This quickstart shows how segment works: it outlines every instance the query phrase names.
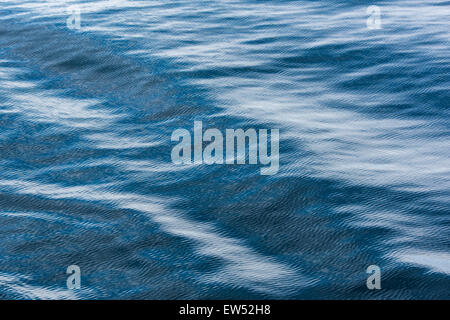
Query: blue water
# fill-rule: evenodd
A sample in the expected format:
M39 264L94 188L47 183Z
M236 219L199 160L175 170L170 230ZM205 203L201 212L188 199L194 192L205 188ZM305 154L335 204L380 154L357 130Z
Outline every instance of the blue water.
M0 299L230 299L234 298L339 299L450 299L450 36L450 2L437 0L359 1L265 1L259 0L125 1L0 1ZM191 130L195 120L210 128L280 128L280 169L276 175L263 176L256 165L174 165L171 160L171 133L179 127ZM366 268L371 264L381 267L381 290L366 289ZM368 29L366 8L374 3L381 8L381 29ZM81 289L69 290L66 286L68 265L81 267ZM67 7L75 3L80 9L81 29L69 29Z

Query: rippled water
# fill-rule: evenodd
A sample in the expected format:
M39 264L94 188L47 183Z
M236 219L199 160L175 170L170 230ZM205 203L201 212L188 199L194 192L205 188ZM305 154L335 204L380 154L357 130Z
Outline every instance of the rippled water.
M449 128L450 42L450 1L419 0L380 1L382 29L367 29L367 1L263 1L259 0L205 1L0 1L0 298L124 298L169 299L192 298L391 298L450 298L450 149ZM175 166L171 160L171 133L177 128L192 129L194 119L211 128L280 128L280 169L277 175L261 176L256 165L209 165ZM75 264L82 268L82 289L66 289L66 267ZM382 291L366 289L367 266L380 265ZM67 7L76 4L81 12L81 30L67 28Z

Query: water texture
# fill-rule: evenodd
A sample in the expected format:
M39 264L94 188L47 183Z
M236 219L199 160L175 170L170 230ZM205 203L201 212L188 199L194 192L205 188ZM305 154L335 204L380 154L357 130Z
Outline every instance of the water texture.
M264 1L260 0L124 1L12 1L0 2L0 299L410 299L450 299L450 270L450 2L437 0L357 1ZM260 165L176 165L171 162L172 132L181 127L192 131L194 121L202 121L205 128L278 128L280 132L280 169L276 175L260 175ZM366 268L372 264L381 267L381 290L368 290ZM69 290L66 285L68 265L81 267L81 289ZM367 6L376 4L381 10L381 29L367 28ZM80 29L69 28L67 8L75 5L80 11Z

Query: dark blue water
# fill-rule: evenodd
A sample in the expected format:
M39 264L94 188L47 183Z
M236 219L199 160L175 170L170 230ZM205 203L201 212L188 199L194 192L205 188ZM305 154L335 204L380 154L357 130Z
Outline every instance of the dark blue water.
M140 299L239 298L450 299L450 91L450 2L437 0L361 1L265 1L257 0L207 1L1 1L0 10L0 299L103 298ZM179 127L191 130L195 119L208 128L280 128L280 168L277 174L263 177L256 165L207 165L175 166L171 160L171 133ZM76 264L82 269L82 288L77 290L66 289L67 266ZM366 289L366 269L370 264L381 267L381 290ZM374 3L381 8L381 29L368 29L366 8ZM81 30L67 27L67 6L75 4L81 9Z

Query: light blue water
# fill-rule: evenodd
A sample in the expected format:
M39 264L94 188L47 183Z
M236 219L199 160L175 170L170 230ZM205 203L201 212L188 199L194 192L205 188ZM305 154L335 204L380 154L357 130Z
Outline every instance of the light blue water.
M331 298L450 299L450 158L449 121L450 49L449 36L450 2L437 0L361 1L124 1L0 1L0 289L0 298L97 298L187 299L192 298ZM215 165L175 166L171 161L171 134L177 127L191 130L195 119L208 128L280 128L280 169L277 175L262 176L256 165ZM66 267L75 264L82 268L82 289L73 291L66 288ZM365 269L370 265L380 265L382 291L367 290ZM366 8L374 3L381 8L381 30L368 30ZM81 9L81 30L67 28L67 7L75 4Z

